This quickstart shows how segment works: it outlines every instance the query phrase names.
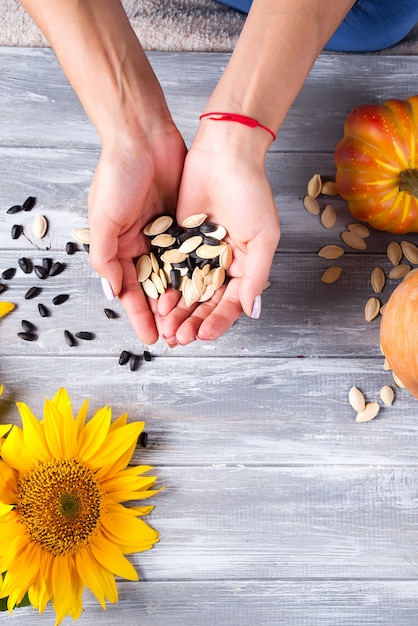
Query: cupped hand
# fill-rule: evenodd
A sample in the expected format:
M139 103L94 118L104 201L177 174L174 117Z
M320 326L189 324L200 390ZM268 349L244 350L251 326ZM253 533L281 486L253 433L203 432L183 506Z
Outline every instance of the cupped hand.
M163 213L174 213L176 205L186 150L182 137L172 122L155 129L149 136L135 136L122 137L111 145L104 145L89 195L90 263L101 277L109 282L114 295L118 296L133 328L140 339L148 345L159 339L153 311L138 282L133 259L148 251L148 245L142 232L145 225Z
M159 299L157 323L161 335L170 347L179 344L184 345L197 339L212 340L219 338L244 311L250 318L259 316L260 296L267 282L273 258L280 236L279 220L270 185L265 172L263 151L258 144L252 145L258 138L251 128L238 129L239 137L230 145L227 128L211 128L208 122L198 134L186 158L181 184L176 218L180 224L189 215L202 212L207 214L209 220L222 225L227 229L228 234L225 240L231 245L233 252L233 261L228 271L229 281L208 302L188 306L177 292L168 291Z

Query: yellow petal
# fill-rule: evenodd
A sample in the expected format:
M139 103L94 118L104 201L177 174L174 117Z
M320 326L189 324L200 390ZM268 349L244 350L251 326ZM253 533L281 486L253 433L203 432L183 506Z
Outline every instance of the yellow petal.
M91 420L88 421L80 436L80 444L78 454L84 461L88 461L101 447L108 433L111 420L111 410L109 406L105 406L98 410Z
M2 394L4 389L4 385L0 385L0 397Z
M0 318L2 317L14 309L15 307L14 303L8 302L0 302Z
M56 626L59 625L66 615L71 615L74 604L78 602L74 589L70 568L70 562L68 557L59 555L54 558L52 565L52 583L53 591L51 600L56 613Z
M109 571L101 566L92 554L89 547L76 555L76 566L85 585L90 589L102 606L105 611L106 609L105 599L114 604L118 599L118 593L114 577Z
M112 423L109 429L109 433L110 432L127 424L127 419L128 415L127 412L126 412L121 415L115 420Z
M23 597L35 579L39 571L41 548L38 544L31 542L26 547L10 564L2 585L1 592L2 597L9 596L10 604L13 606L21 601Z
M42 425L26 404L18 401L16 404L22 420L23 432L23 440L27 447L31 449L36 456L38 461L44 462L50 459L51 455L48 449L46 442L44 430Z
M159 534L141 519L124 515L108 514L103 517L102 522L103 526L110 534L113 540L122 545L127 546L137 546L142 550L151 548L159 539ZM133 548L129 551L134 551L138 548Z
M142 429L142 425L139 423L132 423L124 426L115 431L111 432L102 443L100 447L94 455L88 457L88 461L93 467L97 467L114 462L118 457L119 455L124 453L125 449L131 447L134 442L136 442L139 435Z
M20 472L28 472L36 465L37 461L36 456L32 454L30 449L24 444L23 432L19 427L14 426L2 445L1 451L1 455L4 461L11 467Z
M52 456L57 459L61 459L65 457L65 445L63 433L63 417L54 403L47 398L45 401L44 410L44 417L43 424L46 442Z
M93 537L90 543L91 550L93 555L100 564L114 574L115 574L128 580L138 581L138 576L132 564L124 557L119 548L114 545L109 541L105 540L103 536Z
M11 430L12 426L11 424L8 424L4 425L0 425L0 438L4 437L7 433Z
M67 458L71 458L76 455L77 447L77 427L73 415L70 398L65 388L61 388L53 398L52 402L56 407L62 419L61 434L61 440L64 450L64 454Z

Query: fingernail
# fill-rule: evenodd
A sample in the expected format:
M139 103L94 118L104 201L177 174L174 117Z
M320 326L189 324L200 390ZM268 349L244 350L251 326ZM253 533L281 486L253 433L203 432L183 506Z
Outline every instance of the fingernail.
M101 282L104 294L109 301L113 300L115 296L111 285L108 279L101 277Z
M261 311L261 295L258 295L254 300L254 301L251 314L251 318L253 319L257 319L260 317Z

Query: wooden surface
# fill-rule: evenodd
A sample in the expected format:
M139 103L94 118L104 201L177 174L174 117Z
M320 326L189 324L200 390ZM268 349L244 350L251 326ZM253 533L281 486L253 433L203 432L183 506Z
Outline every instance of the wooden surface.
M364 321L364 303L372 294L370 271L378 264L387 274L392 267L385 254L388 241L406 239L418 243L418 236L398 237L376 232L368 238L366 252L349 251L336 262L344 267L341 279L333 285L323 285L320 275L331 262L318 258L317 251L326 243L340 243L340 233L353 221L342 198L320 198L321 207L332 201L338 213L337 225L328 230L302 207L307 182L314 172L334 178L333 152L349 109L358 104L418 93L418 61L417 57L325 56L319 58L267 158L267 169L280 214L283 234L271 273L271 286L264 294L261 320L240 319L221 340L168 351L162 343L151 347L153 360L133 372L117 363L123 348L141 354L145 347L135 337L118 303L111 303L119 318L109 321L102 311L107 304L84 250L71 257L64 253L71 229L86 226L87 195L100 151L97 136L49 50L8 49L0 49L0 271L16 265L23 255L38 263L46 255L67 265L61 275L42 281L19 270L1 299L17 302L17 309L0 322L0 380L5 386L0 419L18 421L14 401L23 400L40 415L44 399L65 384L77 406L88 396L92 412L105 403L146 421L150 445L135 452L135 462L153 465L165 490L152 501L156 508L148 520L161 532L161 542L151 551L132 557L142 582L119 582L120 602L104 613L89 593L85 593L85 609L78 623L91 626L122 623L128 626L357 626L416 626L418 609L418 404L405 390L396 390L396 402L370 423L358 424L347 397L352 384L361 387L369 401L378 400L381 386L392 383L379 350L379 320ZM229 56L221 54L149 53L151 61L163 85L176 122L190 145L199 115ZM39 250L23 237L11 240L11 225L21 222L29 236L32 219L39 213L46 215L51 227ZM55 623L51 608L40 618L30 607L0 616L0 624L34 625ZM64 342L64 331L93 330L96 339L71 348ZM22 319L33 320L38 327L38 342L26 343L16 337ZM7 208L32 194L39 200L31 213L6 215ZM23 294L34 284L43 288L37 299L25 300ZM68 292L71 298L59 307L51 304L53 296ZM386 302L397 281L388 279L380 301ZM50 318L38 317L38 301L52 309Z

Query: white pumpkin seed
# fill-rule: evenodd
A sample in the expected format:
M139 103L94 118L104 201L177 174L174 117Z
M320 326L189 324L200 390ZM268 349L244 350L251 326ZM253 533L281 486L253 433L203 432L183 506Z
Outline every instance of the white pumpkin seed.
M206 286L205 290L201 297L200 296L199 301L200 303L205 302L211 298L214 294L215 292L215 288L213 284L211 285Z
M158 291L154 283L151 279L147 278L142 284L142 287L144 291L150 298L154 299L158 299L159 296Z
M199 247L202 242L203 238L203 237L198 235L196 236L190 237L183 242L178 249L180 252L189 253L195 250Z
M227 234L227 229L220 225L218 225L217 229L208 233L210 237L220 240L224 239Z
M391 368L386 358L384 360L383 367L384 371L390 371L391 369Z
M365 399L363 394L357 387L353 386L349 392L349 402L351 406L357 413L361 413L365 408Z
M151 260L149 256L144 254L138 260L136 264L136 269L138 282L143 282L150 277L152 270Z
M162 233L154 237L151 241L152 245L156 247L159 247L166 248L172 245L176 242L176 239L172 236L166 233Z
M71 235L78 241L83 244L89 245L90 243L90 232L89 228L77 228L79 229L74 229L71 231Z
M220 267L214 269L213 279L213 283L212 283L215 289L216 290L220 288L223 284L225 281L225 272L224 268Z
M182 252L181 252L177 249L169 249L171 250L167 250L161 255L161 259L165 264L165 262L172 263L180 263L186 260L188 255L186 253Z
M345 231L341 233L341 237L344 243L348 246L353 249L360 250L365 250L367 246L364 240L361 236L356 233L352 231Z
M305 208L310 214L314 215L318 215L320 212L320 208L319 204L317 200L311 196L308 195L304 197L303 203Z
M334 209L332 205L328 204L330 205L326 205L321 215L321 224L326 228L331 228L335 225L336 221L336 214Z
M380 410L380 406L378 402L373 402L366 404L365 409L357 414L356 418L356 422L366 422L370 421L375 418L378 414Z
M193 270L192 277L192 282L197 293L199 298L203 293L205 289L204 278L201 270L198 266Z
M166 290L168 286L168 280L169 280L166 274L165 273L164 269L160 268L159 272L158 274L160 278L164 288L164 290Z
M219 262L220 266L224 268L226 270L229 268L232 263L233 257L232 250L230 245L226 243L223 244L223 249L220 254L219 257Z
M164 215L159 217L155 220L146 225L144 229L143 228L143 233L147 236L155 236L165 232L173 223L173 217L166 215Z
M188 307L194 304L198 301L201 296L195 286L192 280L189 279L189 282L187 282L186 286L183 290L183 295L185 299L186 306Z
M335 282L340 278L342 271L343 268L339 266L331 266L324 271L322 275L322 282L323 282L327 284L331 284Z
M355 233L364 239L370 236L370 231L365 225L358 223L352 223L347 226L347 230L348 230Z
M322 184L321 193L324 195L338 195L338 189L336 183L333 181L326 181Z
M387 385L386 385L381 388L380 393L380 397L384 404L388 405L386 406L391 406L394 400L394 392L393 388Z
M221 245L213 246L207 244L203 244L197 248L196 253L200 258L207 259L213 259L219 256L223 252L224 246Z
M403 278L411 271L411 267L407 264L398 264L400 265L395 265L391 270L388 275L390 279L396 279Z
M32 232L35 237L39 239L42 239L46 233L48 227L48 223L46 217L42 215L37 215L33 221L32 226Z
M366 322L370 322L378 316L380 311L381 304L378 298L372 297L367 300L365 307L364 314Z
M418 247L414 244L408 241L402 241L401 244L400 243L403 254L408 261L413 264L418 264Z
M165 290L163 283L158 273L153 272L150 277L156 288L159 294L164 294Z
M371 277L371 284L373 289L375 293L381 293L384 287L386 279L385 274L380 267L375 267L372 272Z
M192 228L200 226L207 218L207 214L203 213L199 213L201 214L195 214L186 218L183 222L182 226L184 227L182 228Z
M331 260L332 259L336 259L340 257L344 254L344 250L341 246L335 245L327 245L325 246L319 250L318 255L320 257Z
M322 186L322 182L321 177L319 174L314 174L309 181L307 187L307 192L308 196L315 198L321 193Z
M406 388L404 384L401 380L395 373L396 372L392 372L394 383L395 383L397 387L405 389Z
M150 256L151 264L153 272L158 273L160 268L159 263L156 256L152 251L149 256Z
M392 264L395 266L399 264L402 258L402 249L399 243L395 241L393 241L388 244L387 249L387 255Z

